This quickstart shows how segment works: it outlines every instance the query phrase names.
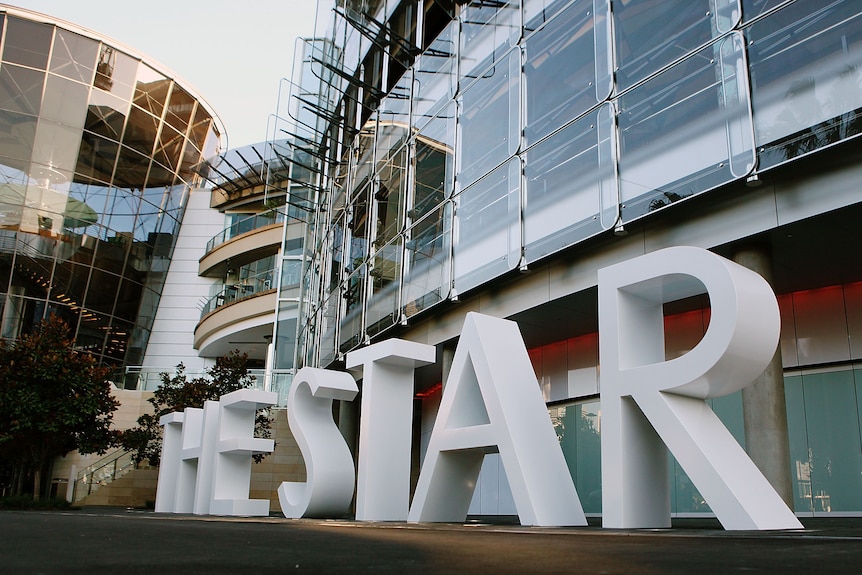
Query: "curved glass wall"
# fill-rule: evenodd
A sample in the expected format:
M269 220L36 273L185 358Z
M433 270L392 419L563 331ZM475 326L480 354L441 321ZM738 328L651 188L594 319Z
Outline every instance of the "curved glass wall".
M329 82L320 92L340 91L336 125L323 130L333 159L314 245L323 246L305 269L318 271L322 281L309 296L311 311L300 320L301 357L325 365L360 344L438 303L574 245L703 193L717 193L725 185L862 133L862 92L858 72L862 67L862 6L850 0L822 3L811 0L522 0L499 2L431 2L416 38L422 49L409 66L387 65L388 52L377 47L359 55L361 40L348 40L328 65L344 72L339 82Z
M106 364L141 363L190 186L199 182L194 168L203 158L217 153L220 137L211 112L178 82L108 41L77 33L34 13L10 11L0 14L0 310L0 336L15 339L49 314L59 314L72 328L78 344Z

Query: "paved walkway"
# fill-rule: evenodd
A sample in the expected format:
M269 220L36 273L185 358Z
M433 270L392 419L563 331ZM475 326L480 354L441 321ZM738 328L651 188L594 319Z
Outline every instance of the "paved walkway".
M132 510L88 508L67 512L0 511L0 575L115 573L125 575L193 574L338 573L543 573L630 574L800 573L862 573L862 518L803 520L807 529L796 532L725 532L710 520L676 521L674 530L604 530L598 527L556 529L486 524L409 525L400 523L360 523L349 521L292 520L274 517L250 519L179 516Z

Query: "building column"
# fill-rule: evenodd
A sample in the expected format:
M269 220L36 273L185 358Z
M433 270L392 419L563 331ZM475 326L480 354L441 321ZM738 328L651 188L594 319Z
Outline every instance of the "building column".
M781 348L779 344L771 361L764 371L753 383L742 391L742 396L746 451L773 487L792 510L794 499L790 465L789 440ZM772 261L769 246L760 244L738 246L733 255L733 261L759 274L772 285Z

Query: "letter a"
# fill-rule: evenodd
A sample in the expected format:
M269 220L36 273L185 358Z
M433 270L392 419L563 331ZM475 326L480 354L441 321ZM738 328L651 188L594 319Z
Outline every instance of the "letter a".
M296 439L306 463L307 482L283 482L277 490L282 513L288 518L341 516L348 511L353 495L355 471L352 457L347 445L332 418L332 399L351 401L358 392L357 384L348 373L305 367L297 372L288 396L288 421L290 429Z
M704 400L732 393L750 384L769 363L777 346L780 328L779 311L775 297L766 281L754 272L701 248L675 246L599 270L599 329L601 368L603 526L614 528L657 528L670 526L670 491L667 450L672 452L726 529L790 529L802 526ZM702 293L708 293L711 309L709 325L702 341L684 356L665 362L662 304Z
M443 396L408 518L409 522L451 522L464 521L485 453L499 452L512 492L521 523L525 525L555 526L586 525L585 517L542 397L538 383L517 326L514 322L468 312Z

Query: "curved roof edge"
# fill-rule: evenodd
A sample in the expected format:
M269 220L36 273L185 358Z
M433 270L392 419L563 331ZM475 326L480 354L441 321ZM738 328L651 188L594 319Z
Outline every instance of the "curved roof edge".
M191 83L156 59L110 36L71 22L50 15L20 7L0 3L0 11L15 16L21 17L26 19L54 25L97 41L106 42L132 56L139 59L146 64L179 84L200 103L202 104L213 119L217 126L222 144L222 149L226 148L228 139L227 131L222 120L212 106Z

